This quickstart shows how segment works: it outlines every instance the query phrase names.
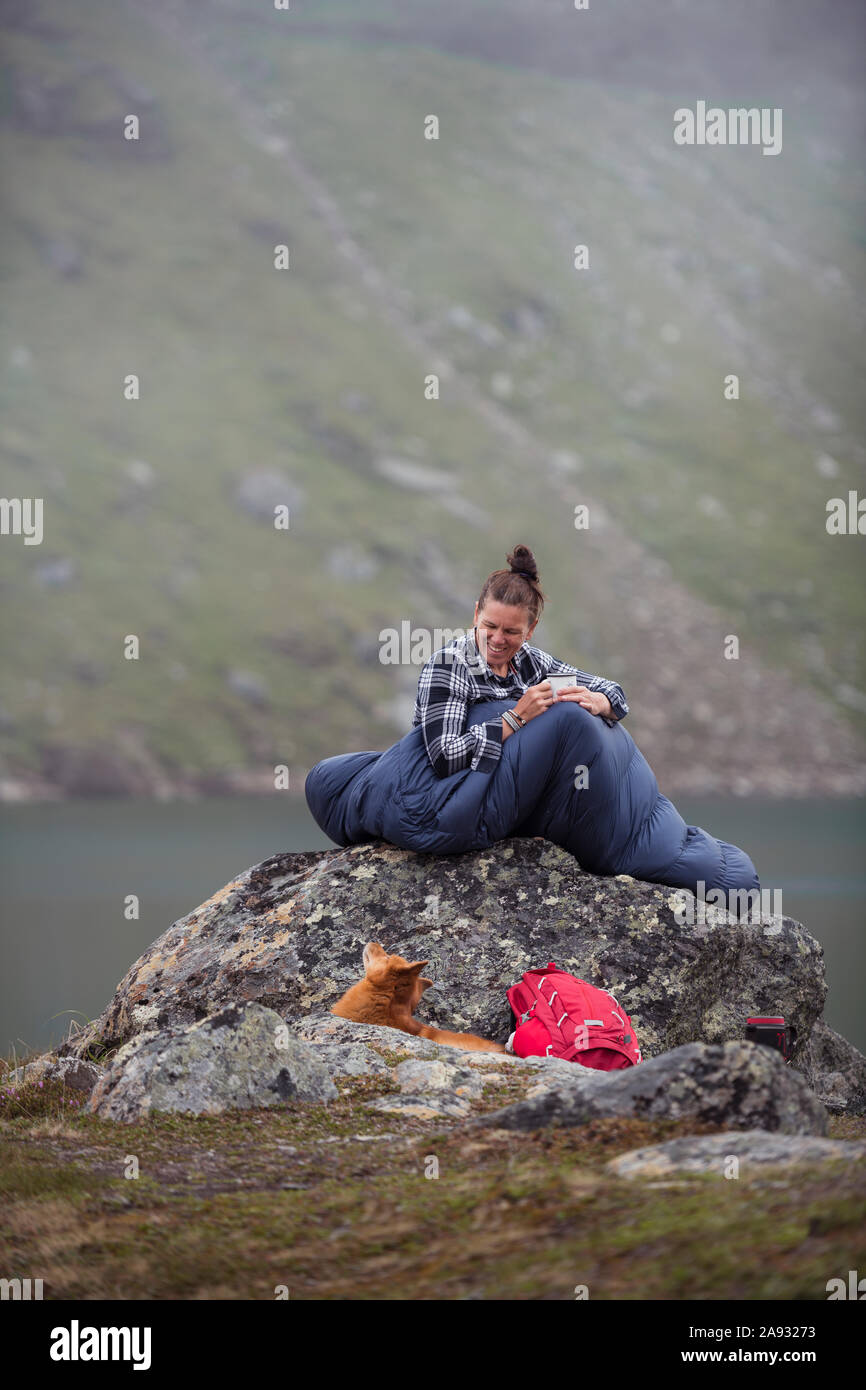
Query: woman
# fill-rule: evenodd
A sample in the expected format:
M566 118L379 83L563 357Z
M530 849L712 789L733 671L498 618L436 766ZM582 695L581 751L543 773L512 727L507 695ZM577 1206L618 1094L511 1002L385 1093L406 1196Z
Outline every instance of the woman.
M543 714L557 701L572 701L608 721L617 721L629 713L623 690L617 683L585 673L528 644L545 603L534 558L530 549L518 545L508 557L509 568L489 574L475 605L473 633L454 640L435 654L421 672L412 727L420 725L431 764L438 776L447 776L466 767L491 772L496 768L503 742L514 732L514 721L504 716L466 728L469 706L482 700L516 698L512 711L519 727ZM555 696L546 677L551 674L577 674L582 683Z
M570 851L586 871L607 875L625 873L647 881L737 895L730 907L739 915L743 895L760 891L754 864L742 850L686 823L659 788L652 770L621 723L629 709L620 685L577 669L530 645L544 600L534 557L526 546L517 546L508 558L509 569L490 573L476 602L473 631L441 648L421 670L412 730L388 750L341 755L320 761L307 776L304 793L316 822L338 845L381 839L410 850L446 854L484 848L507 836L542 836ZM576 674L579 684L554 694L547 677L553 674Z

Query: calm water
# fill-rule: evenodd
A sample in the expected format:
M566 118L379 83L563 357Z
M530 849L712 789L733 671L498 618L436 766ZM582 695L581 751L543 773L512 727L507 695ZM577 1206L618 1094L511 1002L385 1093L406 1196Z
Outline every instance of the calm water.
M100 1013L130 965L159 934L241 871L277 852L328 848L330 843L311 819L303 803L256 799L228 799L188 804L93 802L0 808L0 909L2 913L0 984L0 1054L53 1045L65 1037L71 1016L82 1022ZM737 800L705 802L676 799L685 819L749 850L765 888L781 888L783 912L803 922L824 947L828 993L826 1016L832 1026L866 1052L866 1023L863 1006L866 955L866 801L767 803ZM124 897L134 893L140 898L140 920L124 919Z

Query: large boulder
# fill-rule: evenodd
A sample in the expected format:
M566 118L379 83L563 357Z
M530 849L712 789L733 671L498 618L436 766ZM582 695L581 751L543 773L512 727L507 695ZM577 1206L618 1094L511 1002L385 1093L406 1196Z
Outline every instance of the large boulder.
M584 873L569 853L540 838L511 838L483 851L445 857L402 850L381 842L327 851L277 855L246 871L165 932L129 970L103 1014L58 1052L84 1056L93 1045L114 1048L146 1029L186 1026L229 1004L256 1000L294 1025L324 1011L360 976L362 947L371 939L411 959L425 959L437 988L425 992L417 1014L425 1022L505 1040L513 1025L504 990L527 969L550 961L612 992L631 1016L645 1059L690 1042L720 1043L742 1038L749 1014L782 1014L798 1029L794 1065L806 1064L810 1086L822 1095L825 1084L835 1109L866 1109L866 1058L822 1024L809 1047L826 998L822 948L799 923L781 915L743 922L708 904L705 915L681 910L695 902L689 891L644 883L627 876L605 877Z

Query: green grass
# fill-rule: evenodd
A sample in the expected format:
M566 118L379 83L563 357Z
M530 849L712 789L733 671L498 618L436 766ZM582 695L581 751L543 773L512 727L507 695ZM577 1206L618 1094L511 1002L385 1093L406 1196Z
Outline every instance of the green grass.
M796 681L815 681L814 641L824 648L831 686L866 684L858 540L825 534L825 499L866 482L857 448L864 352L850 293L862 271L862 181L849 172L835 106L786 108L784 158L726 149L712 166L671 145L671 101L646 86L607 86L450 54L409 42L399 9L371 7L365 18L393 24L394 43L347 37L342 9L328 6L317 22L334 33L280 35L225 8L207 8L210 66L192 61L133 5L89 0L52 40L16 29L7 34L0 154L7 171L7 233L0 256L8 350L0 368L4 494L45 496L46 536L43 547L0 546L5 640L17 657L0 672L1 746L11 767L52 770L52 749L138 741L170 771L316 760L340 747L386 746L396 729L376 707L395 693L394 672L355 661L352 644L400 621L466 627L479 581L519 536L538 546L547 592L577 599L553 604L536 640L635 684L616 594L582 605L571 510L586 488L693 594L719 607L721 626ZM346 260L286 163L252 144L219 78L223 63L257 113L273 102L272 134L285 133L337 203L351 233L433 346L412 354ZM438 347L487 392L493 372L509 372L515 388L507 407L542 449L576 448L585 466L563 492L500 441L480 416L446 389L438 406L423 400L422 382ZM455 517L437 498L392 487L373 467L380 454L405 455L458 474L462 497L485 510L486 525ZM248 518L231 503L236 479L253 468L285 472L304 495L287 534ZM40 134L8 121L10 80L68 84L58 129ZM140 150L110 133L133 102L87 66L95 60L149 89ZM348 540L377 556L379 571L358 584L332 578L325 559ZM83 248L83 275L66 279L46 266L37 248L50 235L71 238ZM229 668L253 669L269 688L267 708L249 707L224 684ZM77 571L67 589L40 588L35 566L68 555ZM458 303L504 336L489 346L446 320ZM527 304L543 313L543 336L521 342L507 316ZM809 412L815 400L841 417L840 431L822 432ZM154 467L154 486L140 488L124 471L135 458ZM720 383L729 370L741 374L741 401L724 402ZM839 459L839 479L821 478L813 461L826 451ZM292 271L272 270L273 244L290 244ZM571 247L590 244L590 271L571 270ZM123 400L125 373L140 374L142 400ZM440 114L441 140L422 140L422 118ZM140 636L141 660L123 660L125 634ZM725 335L731 316L746 332L740 348ZM702 495L724 502L721 517L700 510ZM417 558L425 539L436 546L430 568ZM642 383L648 399L629 407L626 393ZM18 346L33 354L29 368L10 361ZM676 345L659 337L667 323L680 329ZM358 412L344 404L349 391L366 398ZM436 591L442 576L465 603ZM351 700L340 678L352 667ZM822 274L836 266L842 289Z
M233 1112L217 1117L154 1115L145 1123L118 1126L83 1113L49 1120L24 1116L0 1121L0 1189L5 1207L0 1261L9 1274L29 1270L45 1281L45 1298L274 1298L277 1285L288 1285L291 1299L572 1299L575 1284L587 1283L593 1299L823 1299L827 1278L863 1258L866 1199L862 1167L778 1169L732 1183L713 1176L681 1177L661 1185L613 1178L603 1164L622 1151L713 1128L669 1121L597 1120L579 1128L519 1134L379 1115L366 1104L393 1083L378 1077L343 1079L332 1105ZM835 1137L863 1137L866 1121L848 1118L829 1125ZM503 1088L493 1087L482 1109L502 1104ZM424 1178L429 1156L437 1158L439 1178ZM137 1159L139 1176L127 1179L130 1155Z

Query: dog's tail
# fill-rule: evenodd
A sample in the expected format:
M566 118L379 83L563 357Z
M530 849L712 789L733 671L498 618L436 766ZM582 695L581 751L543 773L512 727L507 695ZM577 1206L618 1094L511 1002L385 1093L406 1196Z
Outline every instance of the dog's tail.
M438 1029L428 1025L420 1024L419 1029L419 1035L431 1040L447 1045L455 1046L468 1050L505 1053L506 1049L504 1045L481 1037L472 1033L454 1032Z

